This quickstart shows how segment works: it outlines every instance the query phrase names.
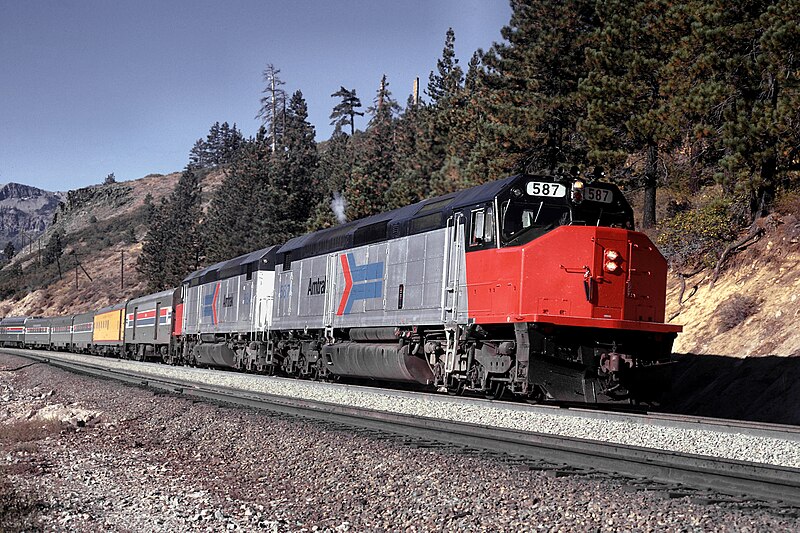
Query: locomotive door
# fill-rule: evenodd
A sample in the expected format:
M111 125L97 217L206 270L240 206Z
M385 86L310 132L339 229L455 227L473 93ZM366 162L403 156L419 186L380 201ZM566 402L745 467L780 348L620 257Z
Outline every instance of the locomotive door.
M465 253L464 244L465 226L463 213L457 212L448 221L445 234L442 275L441 318L444 325L446 340L445 358L444 363L446 376L454 370L457 358L457 346L460 333L459 315L462 286L461 281L463 274L462 267L465 263Z
M336 291L337 267L339 260L339 254L332 254L327 257L325 280L326 285L325 290L324 309L323 324L326 330L326 336L332 339L332 335L327 335L328 332L332 333L333 324L335 315L335 301Z
M292 314L293 279L292 271L282 271L278 276L278 289L277 293L278 299L277 303L278 307L277 317L291 318Z
M464 231L465 227L463 214L459 212L453 215L448 221L446 229L444 247L442 275L441 320L445 324L458 322L461 288L462 268L465 262L464 251Z

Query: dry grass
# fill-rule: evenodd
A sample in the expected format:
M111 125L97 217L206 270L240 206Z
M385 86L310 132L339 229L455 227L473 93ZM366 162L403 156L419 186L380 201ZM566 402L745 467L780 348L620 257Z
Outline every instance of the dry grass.
M62 427L59 421L55 420L50 420L46 421L33 419L29 420L17 420L11 423L4 424L0 424L0 444L10 445L13 451L31 451L36 448L32 447L33 441L39 440L47 436L59 433Z

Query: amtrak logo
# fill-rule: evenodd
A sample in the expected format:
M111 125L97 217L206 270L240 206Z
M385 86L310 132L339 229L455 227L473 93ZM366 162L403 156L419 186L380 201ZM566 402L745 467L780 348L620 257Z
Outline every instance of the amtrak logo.
M325 294L326 284L326 279L322 278L318 278L315 280L309 279L308 288L307 292L307 296L316 296Z
M381 298L383 294L383 284L384 266L383 262L370 263L358 266L352 253L340 256L345 282L344 291L336 315L350 314L353 302L377 298Z
M203 296L202 315L204 318L211 319L213 325L218 324L217 309L217 304L220 288L220 283L217 283L213 294L208 294Z

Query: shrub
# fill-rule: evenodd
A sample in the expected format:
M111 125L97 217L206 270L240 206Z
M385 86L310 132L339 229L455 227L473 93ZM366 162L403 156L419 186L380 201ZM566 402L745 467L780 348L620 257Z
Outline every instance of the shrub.
M781 191L778 195L775 202L775 211L784 215L792 214L799 218L800 218L800 190L788 190L784 191Z
M760 307L760 301L755 297L736 294L724 301L718 308L718 312L719 332L722 333L730 330L742 323L749 317L757 313Z
M662 252L673 264L704 263L708 265L715 263L719 255L729 242L746 223L741 206L742 198L714 198L703 206L692 209L677 211L674 217L663 221L659 226L659 234L657 242Z

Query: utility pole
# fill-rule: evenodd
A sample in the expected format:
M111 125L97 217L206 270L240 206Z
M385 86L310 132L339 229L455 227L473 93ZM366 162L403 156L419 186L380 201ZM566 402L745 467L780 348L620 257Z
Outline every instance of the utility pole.
M120 289L123 290L124 288L124 251L120 251L121 257L120 255L121 261L120 282Z
M73 250L73 255L75 259L76 264L75 268L76 276L76 290L78 287L78 266L82 270L91 283L91 281L93 281L91 277L80 262L79 262L78 258L78 254Z
M413 86L413 98L414 106L418 108L419 102L419 77L416 77Z

